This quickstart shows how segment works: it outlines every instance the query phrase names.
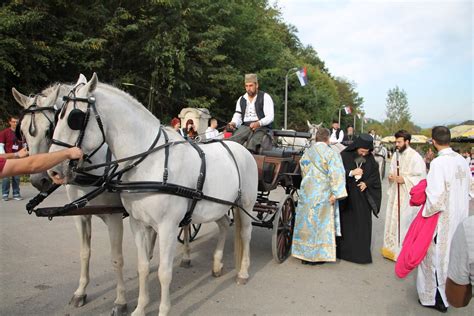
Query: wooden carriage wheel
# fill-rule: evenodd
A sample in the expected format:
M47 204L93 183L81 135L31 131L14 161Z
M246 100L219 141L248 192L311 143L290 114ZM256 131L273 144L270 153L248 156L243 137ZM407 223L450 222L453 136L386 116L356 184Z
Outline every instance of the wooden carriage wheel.
M189 242L192 242L196 237L201 227L201 224L192 224L188 226L189 232ZM178 234L177 238L180 243L184 243L184 239L183 241L184 235L184 227L181 227Z
M279 207L274 219L273 226L272 247L272 251L273 257L276 262L281 263L285 261L290 254L291 249L294 225L295 217L295 204L292 195L287 195L279 202Z

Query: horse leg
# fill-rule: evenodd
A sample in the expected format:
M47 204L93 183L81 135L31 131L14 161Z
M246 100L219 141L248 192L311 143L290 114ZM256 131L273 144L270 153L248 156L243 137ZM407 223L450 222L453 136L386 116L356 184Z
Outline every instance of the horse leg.
M130 224L132 232L134 236L135 243L137 247L138 262L139 288L139 292L138 303L136 308L131 315L134 316L144 316L146 307L149 302L149 296L147 280L149 275L150 263L149 256L150 252L151 240L148 240L154 235L150 232L151 228L144 225L142 222L138 221L131 216L130 217Z
M175 255L176 243L176 238L178 231L178 227L171 223L165 223L160 224L159 229L159 240L160 262L158 271L158 275L161 287L161 300L159 310L159 315L164 316L168 315L171 306L169 289L172 277L173 260Z
M122 251L123 233L123 223L122 214L112 214L110 215L100 216L106 224L108 229L111 248L111 261L115 271L117 280L116 299L114 302L114 307L111 316L126 315L127 309L127 302L125 296L125 285L123 277L123 255Z
M225 243L228 227L229 229L229 224L227 216L223 216L223 217L216 221L219 229L218 241L217 246L214 253L212 273L213 277L219 277L222 275L223 265L222 261Z
M80 307L84 305L86 301L87 294L85 292L90 279L89 276L89 269L91 250L91 216L75 216L74 219L77 231L79 236L80 242L80 265L81 269L80 274L79 285L69 303L69 305L73 305L75 307Z
M191 224L190 224L183 227L183 257L181 261L180 266L185 268L189 268L191 267L190 246L190 240L189 242L190 236L190 230Z
M149 260L151 261L153 257L153 254L155 246L157 236L157 232L155 230L151 229L149 232L150 235L149 236L150 245L149 246Z
M250 265L250 243L252 227L250 217L246 216L240 208L234 213L235 225L236 223L235 232L235 248L236 268L238 271L236 282L239 284L246 284L249 278L248 269ZM249 205L246 209L252 209Z

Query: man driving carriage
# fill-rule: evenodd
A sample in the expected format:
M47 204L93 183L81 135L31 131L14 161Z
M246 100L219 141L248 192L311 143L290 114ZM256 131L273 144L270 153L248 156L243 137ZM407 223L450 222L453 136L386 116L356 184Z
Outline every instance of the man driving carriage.
M246 93L237 100L235 112L231 121L228 125L233 129L238 128L230 139L244 145L247 141L246 147L254 153L258 151L261 146L263 138L269 133L274 117L274 104L270 95L262 91L259 91L258 79L256 74L245 74L245 87Z

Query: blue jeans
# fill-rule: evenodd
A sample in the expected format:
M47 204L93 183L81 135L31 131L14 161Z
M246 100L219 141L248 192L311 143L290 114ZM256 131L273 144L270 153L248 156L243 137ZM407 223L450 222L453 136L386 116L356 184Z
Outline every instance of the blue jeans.
M20 176L13 176L11 177L6 177L2 179L2 197L7 197L9 196L10 186L10 181L12 185L13 197L21 196L20 195L20 186L19 188L20 180Z

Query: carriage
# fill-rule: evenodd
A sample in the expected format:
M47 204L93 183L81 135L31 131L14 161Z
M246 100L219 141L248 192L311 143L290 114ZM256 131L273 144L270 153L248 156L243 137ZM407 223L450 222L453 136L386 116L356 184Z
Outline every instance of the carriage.
M117 298L114 303L113 315L122 315L126 305L122 274L123 260L121 256L122 224L121 217L125 209L130 213L130 223L138 251L139 279L140 287L138 303L133 315L142 315L149 299L146 284L150 259L156 238L159 242L160 262L158 274L161 285L160 314L167 315L171 305L169 291L176 239L179 234L178 223L183 227L192 223L217 222L219 229L218 240L213 259L212 276L222 275L225 238L228 225L226 214L230 208L234 216L234 255L237 284L245 284L249 278L251 226L259 226L273 229L273 255L278 262L283 262L290 253L295 213L296 194L301 178L298 162L303 148L273 146L275 138L281 137L278 131L270 135L271 147L265 147L253 155L241 145L231 141L214 141L202 146L183 139L171 129L164 126L136 100L115 87L99 83L95 73L88 83L83 75L72 88L56 86L32 98L14 92L15 98L24 107L27 120L19 122L20 132L38 145L38 152L76 146L83 149L85 156L84 163L78 166L76 162L58 165L49 171L49 176L62 179L70 176L75 190L73 195L76 199L62 207L36 208L39 203L54 190L55 186L28 202L27 209L39 216L51 219L57 216L76 215L80 235L86 240L87 254L90 246L90 234L87 229L91 214L99 215L109 227L114 267L117 273ZM88 275L81 270L81 281L70 303L77 307L85 303ZM185 242L182 264L189 258L189 231L184 227L182 236ZM286 195L281 201L273 201L268 195L279 186L283 187ZM120 204L100 203L104 193L110 193ZM310 138L310 133L290 132L284 136ZM156 132L144 134L135 128L139 123L142 128ZM87 176L90 170L104 170L98 175ZM123 114L129 112L130 120L123 121ZM63 101L58 112L53 105ZM88 266L88 255L80 265ZM44 132L53 126L54 135ZM183 157L191 157L184 165ZM79 181L88 188L78 187ZM214 181L205 181L206 175ZM145 159L153 153L153 159ZM56 121L50 116L56 114ZM84 195L77 194L81 189Z

